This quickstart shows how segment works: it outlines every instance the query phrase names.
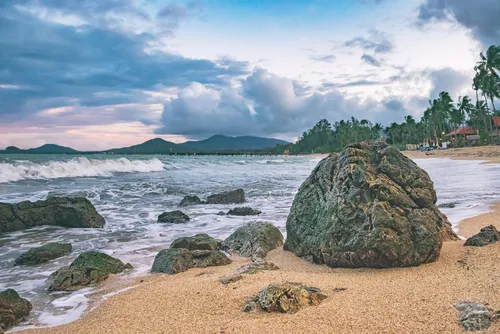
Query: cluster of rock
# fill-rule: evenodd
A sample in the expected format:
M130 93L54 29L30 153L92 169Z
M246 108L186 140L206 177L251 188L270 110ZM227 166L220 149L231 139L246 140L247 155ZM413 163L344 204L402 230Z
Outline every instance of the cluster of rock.
M224 241L216 239L206 234L200 234L190 237L185 237L174 240L169 248L161 251L156 256L152 267L151 272L158 273L175 274L186 271L192 268L205 268L205 267L226 265L231 263L230 258L225 253L233 253L245 257L262 258L270 250L278 247L283 244L283 237L278 229L269 223L256 222L248 224L239 228ZM260 263L260 267L256 265L252 268L246 268L247 271L265 270L266 264Z
M349 145L338 154L333 154L322 160L307 179L301 186L293 202L292 208L286 223L287 237L284 248L315 263L326 264L332 267L372 267L377 268L414 266L435 261L439 256L443 240L458 239L447 219L436 206L437 197L430 176L411 160L384 142L378 142L373 144L363 143Z
M245 202L245 195L243 189L235 189L237 190L228 191L216 194L211 195L207 197L206 201L202 201L199 197L195 196L185 196L179 204L180 207L190 206L204 204L239 204Z
M0 233L5 232L10 232L45 225L58 226L72 228L102 228L105 223L104 218L97 212L95 208L89 200L83 197L76 197L72 198L66 197L50 197L49 199L34 202L26 201L15 204L4 203L0 203Z

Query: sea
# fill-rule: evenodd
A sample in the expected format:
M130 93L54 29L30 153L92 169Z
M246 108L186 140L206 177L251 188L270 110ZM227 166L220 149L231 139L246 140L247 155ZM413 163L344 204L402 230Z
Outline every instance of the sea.
M34 201L57 195L85 196L93 203L106 222L104 229L68 229L48 226L9 233L0 234L0 291L10 287L32 302L33 310L27 320L15 329L53 326L71 322L82 316L90 307L90 296L95 290L85 289L70 293L47 293L44 287L46 278L60 267L70 264L79 253L89 250L98 250L132 264L134 269L118 276L118 280L132 279L148 274L155 256L161 250L167 248L175 238L203 233L222 239L244 224L255 220L272 222L286 235L285 224L294 197L299 187L322 158L311 156L123 156L95 155L80 157L60 155L0 155L0 202L14 203L27 200ZM417 164L428 172L435 184L439 204L455 228L460 220L490 211L490 204L500 199L500 164L485 164L481 161L455 161L447 159L432 158L416 160ZM182 208L193 219L187 224L174 225L157 223L157 216L163 212L177 209L178 204L185 195L196 195L203 199L210 194L238 188L245 189L247 201L245 205L263 211L259 217L233 217L216 215L220 211L227 211L235 205L207 205ZM15 258L32 247L40 246L49 242L67 242L73 245L73 253L45 264L31 267L13 266Z

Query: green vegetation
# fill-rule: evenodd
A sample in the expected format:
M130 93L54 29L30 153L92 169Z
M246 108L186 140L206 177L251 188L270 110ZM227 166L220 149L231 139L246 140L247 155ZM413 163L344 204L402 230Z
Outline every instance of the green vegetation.
M317 123L313 128L306 131L295 144L280 145L264 152L281 153L288 150L290 154L311 153L325 153L338 151L347 144L362 141L369 141L378 139L383 136L389 143L403 148L408 144L419 144L426 143L430 146L437 146L443 141L450 141L455 146L462 146L467 144L462 137L455 135L445 136L465 125L471 127L479 133L477 144L485 144L500 143L498 126L494 127L493 116L500 116L500 112L496 109L495 100L500 98L500 46L491 46L486 53L480 53L480 60L475 67L476 74L473 79L472 86L476 93L475 104L469 96L459 97L457 102L455 103L448 92L442 91L436 99L431 100L420 121L416 121L411 115L406 116L402 124L392 123L383 130L381 124L373 124L366 120L358 120L354 118L350 120L331 123L324 119Z

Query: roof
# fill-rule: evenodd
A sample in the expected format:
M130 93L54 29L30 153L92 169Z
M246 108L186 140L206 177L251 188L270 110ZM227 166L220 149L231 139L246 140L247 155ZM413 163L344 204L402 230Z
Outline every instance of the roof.
M493 120L494 126L499 127L500 127L500 116L493 116Z
M471 127L465 126L463 126L449 133L448 136L461 135L475 135L478 133L477 130L476 130Z

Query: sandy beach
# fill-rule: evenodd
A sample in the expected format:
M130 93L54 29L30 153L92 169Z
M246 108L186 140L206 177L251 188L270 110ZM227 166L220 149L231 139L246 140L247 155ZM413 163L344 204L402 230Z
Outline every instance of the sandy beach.
M457 302L470 299L484 303L495 309L500 309L500 243L481 248L463 247L463 241L445 242L438 262L417 267L378 270L372 269L335 269L308 263L281 249L274 250L268 256L268 260L279 266L280 270L247 275L240 281L225 286L218 282L219 277L232 273L249 260L238 258L229 266L194 269L177 275L150 275L136 282L134 288L111 297L81 319L68 325L51 328L26 331L24 333L304 333L308 332L349 333L463 333L457 322L457 313L454 306ZM253 295L268 284L281 281L301 282L321 289L328 297L321 305L304 309L295 314L243 313L241 309L247 297ZM467 238L484 226L491 223L500 229L500 206L496 206L494 212L462 221L459 232ZM483 333L499 333L500 322L496 323ZM335 292L335 288L346 288L346 291Z
M412 159L437 158L448 158L456 160L484 160L490 163L500 163L500 146L482 146L480 147L474 147L456 148L441 150L434 150L430 152L412 151L407 151L401 152L408 157Z

